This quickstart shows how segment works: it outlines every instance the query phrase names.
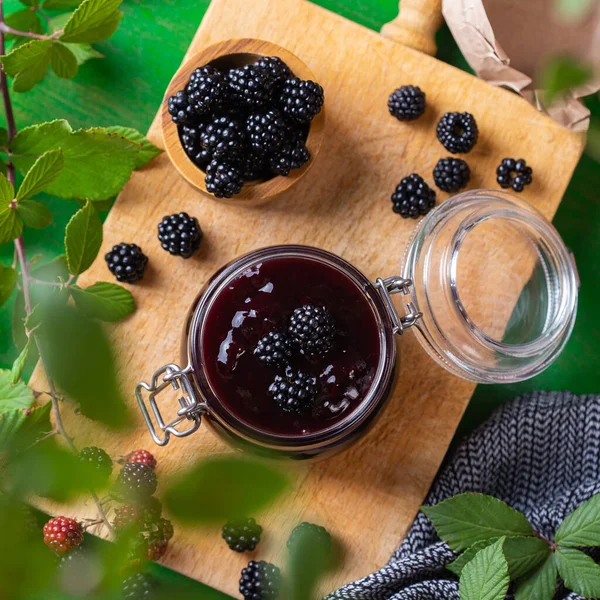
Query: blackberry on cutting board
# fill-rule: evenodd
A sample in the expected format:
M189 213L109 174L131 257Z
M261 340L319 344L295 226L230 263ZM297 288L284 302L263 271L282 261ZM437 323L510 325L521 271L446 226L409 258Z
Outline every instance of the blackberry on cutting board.
M324 527L304 521L293 529L287 542L287 548L291 551L307 549L309 552L311 547L317 545L327 550L331 548L331 536Z
M279 568L272 564L265 561L250 561L247 567L242 570L239 585L239 590L245 600L275 600L279 595L281 584L281 576Z
M117 490L119 494L126 498L138 501L142 501L146 500L156 491L157 485L157 479L153 469L148 465L137 463L128 463L123 466L117 478Z
M478 129L474 116L467 112L462 113L454 112L449 112L444 115L437 124L436 134L438 139L446 149L453 154L470 152L476 143L478 138Z
M292 77L284 81L278 96L278 103L284 115L293 121L300 123L309 123L320 111L324 102L324 94L323 89L318 83L308 80L302 80L296 77Z
M141 572L132 575L124 579L121 585L121 592L123 600L151 600L154 596L159 586L157 581L149 574Z
M111 458L103 449L96 447L84 447L78 454L79 460L83 463L91 466L100 473L104 479L108 479L112 472L113 463Z
M222 536L231 550L239 552L251 551L255 549L260 540L262 532L262 527L256 523L255 518L242 518L229 520L223 527Z
M441 190L449 193L458 191L467 186L470 179L470 169L468 165L464 160L450 157L439 160L433 171L433 177L436 184Z
M198 249L202 240L203 233L197 220L195 217L191 217L185 212L163 217L158 226L158 238L161 243L162 248L173 255L188 258L192 256Z
M226 84L222 73L214 67L208 65L196 69L192 72L186 89L189 103L196 113L200 115L204 115L222 109L226 94Z
M270 155L268 160L269 170L274 174L284 176L289 175L290 171L301 167L310 160L310 153L306 146L304 139L298 132L289 133L282 146L275 152Z
M121 243L112 247L112 250L105 255L105 260L109 269L119 282L134 283L142 279L148 262L148 258L143 252L141 248L135 244L125 243Z
M288 366L285 371L284 375L277 375L268 390L271 395L281 410L292 413L301 413L310 408L315 400L317 393L316 378L299 371L295 370Z
M138 463L145 464L153 469L156 469L157 461L153 454L148 451L144 449L139 449L129 453L126 458L126 463ZM185 214L184 212L179 214Z
M388 99L388 108L391 115L402 121L410 121L418 119L424 113L426 105L426 95L418 86L408 85L404 85L392 92Z
M240 108L253 109L264 107L270 102L274 86L274 82L268 70L254 64L250 64L239 68L231 69L227 74L226 78L229 92L228 95L230 105Z
M505 158L497 168L497 181L502 188L511 188L517 192L523 191L524 186L532 183L532 168L526 164L525 160L521 158L517 160L510 158Z
M62 516L58 516L49 520L43 527L43 538L46 545L57 554L61 555L71 551L80 546L83 541L83 528L76 520Z
M177 124L193 124L199 120L199 116L190 104L188 96L185 90L180 90L173 96L169 97L167 104L169 114L170 114L173 122Z
M295 309L290 318L288 328L292 341L300 347L302 353L313 355L323 355L330 350L333 345L335 330L335 323L333 318L329 311L323 306L311 305L307 304Z
M435 191L430 188L418 174L414 173L402 179L391 196L391 200L393 204L393 211L399 214L404 218L417 218L425 215L435 206L436 196Z
M202 145L211 155L213 159L238 159L245 150L245 133L241 122L236 119L227 116L223 116L215 119L207 125L201 136Z
M241 191L244 181L243 171L236 163L224 162L213 160L208 164L206 171L205 184L208 191L218 198L230 198Z
M287 125L278 109L272 109L267 111L257 113L253 113L248 116L246 122L246 134L250 148L259 153L266 154L275 152L281 147L285 139L287 131Z
M286 333L272 331L261 338L258 342L254 350L254 354L261 363L267 366L283 366L287 364L292 355L292 342Z

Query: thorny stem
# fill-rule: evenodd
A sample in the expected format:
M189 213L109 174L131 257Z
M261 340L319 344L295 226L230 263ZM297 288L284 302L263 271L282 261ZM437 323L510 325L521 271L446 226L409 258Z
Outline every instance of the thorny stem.
M41 363L46 375L55 423L56 430L73 453L78 453L72 439L65 429L60 411L59 396L48 370L39 344L34 334L32 334L39 351ZM19 236L14 242L16 254L20 268L26 315L31 315L32 307L30 285L31 278L28 265L23 237ZM0 85L6 118L9 146L16 134L16 125L6 75L4 71L0 69ZM90 490L90 494L96 506L101 521L106 527L110 535L114 538L114 531L96 493ZM6 26L3 8L3 0L0 0L0 55L5 55L5 32L15 32ZM7 165L7 178L14 187L15 181L15 168L8 154ZM41 39L50 39L47 35ZM17 32L20 36L23 32Z

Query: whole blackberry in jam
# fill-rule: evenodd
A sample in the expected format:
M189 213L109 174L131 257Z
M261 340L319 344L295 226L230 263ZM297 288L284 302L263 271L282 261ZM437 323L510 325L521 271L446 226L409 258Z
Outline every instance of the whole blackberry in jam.
M168 106L168 111L172 118L172 121L177 124L193 124L199 120L198 115L189 102L188 95L184 90L180 90L173 96L169 97L167 104Z
M241 169L237 164L212 160L207 167L206 172L205 184L208 192L213 194L216 198L230 198L241 191L244 181L243 173Z
M324 94L323 89L319 84L309 80L304 80L294 77L284 81L278 97L278 103L284 115L294 121L301 123L308 123L319 113L323 105L324 99Z
M303 550L305 549L309 551L312 546L318 545L325 549L331 549L331 536L324 527L307 522L303 522L292 530L287 542L287 546L290 551Z
M250 148L260 153L272 153L278 150L282 145L285 139L287 131L287 126L280 112L276 109L272 109L264 112L250 114L247 118L246 123L246 132Z
M301 167L310 160L310 153L306 146L305 142L301 135L297 134L290 134L286 139L280 149L270 155L268 161L269 169L273 174L285 176L289 175L290 171Z
M504 158L497 169L497 181L502 188L511 188L517 192L521 192L524 188L524 186L532 183L532 168L527 165L525 159L520 159L516 160L511 158Z
M78 454L78 458L82 463L90 465L100 473L104 479L108 479L112 472L112 467L113 465L112 460L108 454L102 449L97 447L84 447Z
M439 160L433 171L433 177L437 186L442 190L449 193L458 191L467 186L470 179L470 169L468 165L464 160L448 157Z
M254 354L261 363L267 366L283 366L287 364L289 359L292 355L292 343L289 337L284 333L273 331L260 338L254 350Z
M121 585L121 592L123 600L150 600L154 595L158 588L158 583L150 574L139 572L124 579Z
M228 158L238 158L244 150L245 140L245 134L240 121L226 116L217 118L206 126L205 130L201 135L202 146L210 153L213 159Z
M275 86L280 84L287 79L294 76L286 64L278 57L273 56L271 57L263 57L254 63L255 67L265 72Z
M446 149L453 154L470 152L476 143L478 138L478 129L474 116L467 112L461 113L455 112L445 113L438 123L436 131L438 139Z
M223 74L214 67L209 65L195 69L191 75L186 89L189 103L198 115L204 115L219 109L222 107L224 101L227 87L224 80Z
M310 305L304 305L295 309L290 318L288 328L292 341L298 345L303 353L311 355L323 355L330 350L333 345L335 330L335 323L332 316L324 306Z
M388 99L388 108L391 115L402 121L410 121L418 119L424 113L426 105L426 95L418 86L406 85L400 87L391 93Z
M250 181L262 178L265 173L265 159L263 153L251 149L247 149L242 156L241 161L241 165L245 181Z
M185 258L191 257L199 248L203 235L202 231L196 218L190 216L184 212L164 217L158 227L158 238L161 243L162 248L171 254Z
M157 485L157 479L153 469L147 465L138 463L128 463L123 466L117 478L117 490L123 497L138 501L143 501L150 497L156 491Z
M310 408L316 398L317 390L316 380L315 378L300 371L297 371L288 366L283 376L277 375L268 390L281 410L293 413L300 413Z
M273 88L273 81L268 71L254 64L250 64L239 68L229 70L226 77L229 90L229 100L232 105L240 107L245 107L249 109L254 109L266 106L270 102Z
M245 600L275 600L279 595L281 584L281 576L279 568L272 564L265 561L250 561L247 567L242 570L239 585L239 591Z
M240 519L232 519L225 524L222 531L222 536L231 550L238 552L253 551L260 541L262 531L262 527L256 523L255 519L251 518L244 518Z
M61 555L73 550L83 543L83 530L80 524L76 520L62 516L58 516L49 520L43 527L43 531L44 543L57 554Z
M142 279L148 262L148 258L143 252L140 247L135 244L121 243L112 247L114 248L104 256L109 269L119 282L134 283Z
M155 469L157 465L157 461L153 454L148 451L144 449L140 449L131 452L127 455L126 460L127 463L138 463L145 464L153 469ZM180 213L180 215L188 215L185 213Z
M435 191L430 188L418 174L414 173L402 179L391 196L391 200L393 204L393 211L399 214L404 218L417 218L426 214L435 206L436 196Z

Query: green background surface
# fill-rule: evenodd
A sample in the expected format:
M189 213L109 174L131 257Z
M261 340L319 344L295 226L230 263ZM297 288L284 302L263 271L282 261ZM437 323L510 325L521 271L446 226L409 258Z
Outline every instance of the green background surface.
M95 46L107 57L84 64L74 80L66 81L49 74L43 82L26 94L13 94L17 128L59 118L67 118L74 128L94 126L126 125L146 132L158 108L167 84L178 66L209 4L209 0L125 0L122 7L125 15L117 32L109 41ZM589 155L583 155L554 221L555 226L575 255L582 283L580 292L579 313L571 339L557 362L536 378L519 384L499 386L479 386L461 423L457 437L479 424L493 409L504 401L530 390L570 390L576 393L599 392L598 362L600 358L600 320L596 292L600 274L600 168ZM25 238L29 258L41 252L47 260L61 253L65 225L78 207L76 203L46 196L43 200L54 213L54 224L42 231L26 231ZM317 4L376 31L397 13L397 0L318 0ZM9 367L16 356L11 334L12 303L0 309L0 368ZM443 28L438 35L438 58L464 69L468 68L447 29ZM12 263L12 247L0 248L0 263L8 265ZM596 97L587 101L595 117L600 117L600 103ZM4 7L7 14L22 6L15 0L7 0ZM155 571L166 581L173 576L158 566ZM399 179L406 174L398 172Z

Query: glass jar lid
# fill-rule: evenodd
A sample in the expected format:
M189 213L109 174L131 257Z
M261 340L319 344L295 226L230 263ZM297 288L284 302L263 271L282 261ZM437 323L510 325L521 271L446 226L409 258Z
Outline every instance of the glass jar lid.
M502 191L479 190L462 193L444 202L421 221L409 241L402 264L402 277L413 282L410 294L404 296L406 308L423 314L414 324L418 339L429 354L440 364L457 375L479 383L504 383L520 381L535 376L555 360L567 341L575 320L579 282L573 257L550 222L530 204Z

